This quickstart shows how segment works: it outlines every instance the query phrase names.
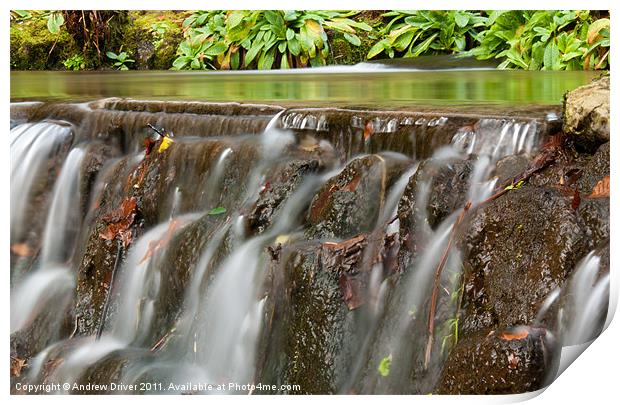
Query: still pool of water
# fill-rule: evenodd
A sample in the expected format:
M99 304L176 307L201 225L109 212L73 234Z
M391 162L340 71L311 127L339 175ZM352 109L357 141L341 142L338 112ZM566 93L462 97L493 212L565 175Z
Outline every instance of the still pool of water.
M417 70L408 68L384 68L370 64L285 71L186 72L163 71L99 72L11 72L11 101L41 100L89 100L106 97L129 97L142 99L224 101L275 103L283 105L354 105L368 107L435 105L463 106L468 105L545 105L560 104L564 93L588 82L601 73L588 71L537 72L482 69Z

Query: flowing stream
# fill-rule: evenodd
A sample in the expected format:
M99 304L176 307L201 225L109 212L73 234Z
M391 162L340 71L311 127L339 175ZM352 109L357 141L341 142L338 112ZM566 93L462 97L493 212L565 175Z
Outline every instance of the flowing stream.
M256 393L256 383L284 386L268 392L347 393L429 393L439 384L450 349L457 345L464 300L470 295L467 245L460 238L471 216L483 210L504 180L517 177L518 170L500 179L502 163L519 158L528 166L557 127L557 105L507 113L502 108L488 115L485 108L472 115L453 110L423 111L410 106L399 111L318 107L314 108L104 99L88 103L12 104L11 161L11 355L29 359L20 381L33 382L125 384L123 392L138 393L126 384L151 383L157 393ZM547 329L564 346L591 341L600 331L609 296L609 275L600 275L600 253L592 251L573 267L569 281L540 297L539 313L522 327ZM143 140L153 134L146 124L162 127L176 135L166 148L159 139L149 151ZM62 388L58 392L77 393L82 391ZM385 78L371 76L373 85Z

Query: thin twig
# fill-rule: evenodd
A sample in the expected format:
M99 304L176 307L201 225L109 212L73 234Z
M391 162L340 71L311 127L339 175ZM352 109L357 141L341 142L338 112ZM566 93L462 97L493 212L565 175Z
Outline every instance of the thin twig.
M426 348L425 357L425 369L427 369L430 361L430 358L434 336L434 332L435 314L439 288L442 271L446 264L453 241L458 227L463 220L471 205L471 201L468 201L463 208L459 216L453 225L446 248L436 269L435 273L433 290L432 292L428 323L428 331L429 335Z
M424 368L427 369L430 361L434 337L434 328L436 308L441 275L448 258L449 254L457 229L464 218L466 213L471 208L472 202L468 201L463 208L459 216L453 225L448 243L441 259L436 269L428 319L428 333L429 335L426 347L425 356ZM477 205L473 208L476 209L498 198L510 190L509 186L521 182L527 181L532 175L545 168L555 161L559 148L552 145L543 150L531 166L522 174L497 188L494 194Z
M123 244L122 240L118 237L117 242L118 246L117 253L108 288L99 326L96 337L97 340L99 340L102 334L104 328L106 316L107 314L111 295L114 283L115 275L119 266L120 261L123 251Z

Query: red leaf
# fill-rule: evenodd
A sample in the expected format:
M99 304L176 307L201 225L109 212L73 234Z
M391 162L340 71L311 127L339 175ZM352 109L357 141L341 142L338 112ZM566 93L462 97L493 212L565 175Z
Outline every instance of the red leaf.
M581 200L579 191L577 187L576 187L574 191L573 198L571 206L573 210L577 210L580 204Z
M374 127L372 121L370 121L365 125L363 137L364 135L364 141L367 141L370 137L374 131Z
M21 374L22 369L26 366L27 366L27 364L26 360L16 357L15 357L11 355L10 360L10 373L11 377L19 377Z
M165 235L161 239L154 241L149 242L149 246L145 255L139 264L141 264L152 257L154 253L164 247L169 243L173 236L176 230L183 223L179 220L174 218L170 223Z

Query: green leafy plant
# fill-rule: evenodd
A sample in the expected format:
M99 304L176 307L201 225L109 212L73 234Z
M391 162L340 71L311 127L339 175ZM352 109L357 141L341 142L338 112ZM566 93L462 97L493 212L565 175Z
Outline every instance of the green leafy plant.
M58 34L60 32L60 28L64 23L65 21L63 16L62 13L58 12L53 12L49 14L47 22L47 26L50 33L54 34Z
M75 55L63 61L63 64L67 69L75 71L81 70L85 68L85 61L83 56L81 55Z
M43 19L47 19L47 29L52 34L58 34L62 25L66 22L62 12L58 11L42 10L12 10L10 14L12 20L20 22L26 22L30 20Z
M173 64L175 69L202 69L207 68L234 69L247 68L270 69L275 66L285 69L293 67L316 66L325 65L330 55L329 41L326 29L343 33L344 38L355 46L359 46L362 40L357 36L358 30L371 31L372 29L368 24L348 18L358 13L354 11L346 13L335 11L257 10L253 11L236 10L232 11L218 11L198 12L193 14L184 21L186 40L180 44L177 58Z
M156 50L158 49L163 41L165 35L171 28L170 22L164 21L159 21L151 24L151 32L154 38L153 44Z
M477 39L480 44L466 53L479 59L503 59L498 68L519 68L533 70L555 70L600 69L608 67L609 43L609 20L605 18L594 21L589 11L565 11L543 10L541 11L493 11L489 15L485 29L478 34Z
M136 61L130 58L127 52L122 51L122 46L118 54L110 51L106 52L107 58L114 60L113 66L117 67L119 71L120 70L129 70L129 68L126 64L135 62Z
M482 59L500 59L499 69L514 68L537 70L605 69L609 67L609 19L594 17L590 11L553 10L475 11L392 11L382 15L388 22L380 31L381 36L368 53L368 59L383 55L390 57L414 57L425 54L450 53Z
M394 58L397 53L404 57L415 57L430 52L463 52L474 41L477 33L476 29L485 25L487 19L478 12L473 12L456 10L444 11L392 11L384 14L383 18L390 18L389 22L381 31L382 39L371 48L367 55L369 59L383 53L387 54L390 58Z

